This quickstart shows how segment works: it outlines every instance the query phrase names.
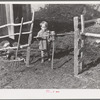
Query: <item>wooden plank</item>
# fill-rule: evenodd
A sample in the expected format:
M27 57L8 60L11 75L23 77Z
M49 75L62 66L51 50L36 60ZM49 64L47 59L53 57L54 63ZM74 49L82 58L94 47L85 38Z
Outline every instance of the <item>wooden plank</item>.
M16 33L14 34L7 35L3 36L0 36L0 39L5 38L11 36L15 35L14 36L21 34L20 33ZM30 32L23 32L21 33L25 35L26 34L30 34L32 32L28 31Z
M1 25L0 28L4 28L10 26L20 26L22 24L20 23L15 23L17 24L13 23L8 23L10 24ZM24 22L23 25L31 24L33 22L31 21L26 21L28 22Z
M79 67L78 69L79 65L78 62L78 58L79 52L78 54L79 49L78 51L78 45L79 35L78 22L78 17L74 17L74 75L77 76L79 72Z
M17 49L17 45L16 47L13 47L1 48L0 51L4 50L13 49ZM28 47L29 45L30 44L26 44L24 45L20 45L20 48Z
M55 44L55 32L53 30L51 34L52 34L52 45L53 43L52 55L51 68L53 69L54 57Z
M92 33L85 33L84 35L88 37L93 37L100 38L100 34Z
M13 4L6 4L5 7L6 7L6 11L7 23L9 24L10 23L14 23L13 14ZM8 26L8 34L14 34L14 27L12 26ZM14 39L14 36L10 36L10 38Z
M56 34L56 36L63 36L70 35L74 35L74 33L67 33L65 34Z
M84 25L85 24L93 22L96 22L97 20L98 19L94 19L90 20L84 21ZM81 22L78 23L81 24Z
M32 33L34 20L34 12L33 10L32 22L30 30L31 32L29 35L28 42L29 46L27 48L26 61L26 66L29 67L29 63L30 55L31 48L30 47L32 39Z
M84 17L85 16L81 15L81 33L84 34L84 26L85 28L84 21Z
M22 33L23 20L23 19L22 17L20 29L19 34L20 32L18 40L18 46L16 52L16 58L17 60L18 51L20 47L20 41Z
M53 69L54 57L54 53L55 43L56 42L52 41L53 45L52 54L51 66L52 70Z
M81 35L84 34L84 30L85 26L84 21L84 17L85 16L81 15L81 33L80 31ZM79 67L80 73L82 71L82 67L83 67L84 62L83 60L80 64L79 62ZM84 39L81 38L81 48L79 49L84 48L84 41L85 43ZM80 56L80 59L84 58L83 57L83 53L84 55L83 49Z

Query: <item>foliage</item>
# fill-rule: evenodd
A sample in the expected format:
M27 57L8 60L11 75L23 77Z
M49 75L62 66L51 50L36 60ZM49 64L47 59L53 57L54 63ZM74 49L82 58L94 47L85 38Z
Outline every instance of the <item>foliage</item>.
M57 32L66 32L73 31L73 19L75 16L79 16L79 22L80 20L80 15L83 14L84 14L85 18L85 20L93 19L94 18L98 18L100 15L99 11L94 9L93 6L88 4L89 5L83 4L48 4L43 8L41 7L39 11L35 12L35 22L34 31L38 32L40 27L39 24L40 22L44 20L48 22L49 24L49 29L51 30L55 30ZM89 23L88 27L90 25Z
M64 22L68 22L73 21L73 17L77 16L81 16L79 15L84 14L86 19L91 19L95 17L98 17L100 14L99 12L93 9L94 8L89 5L81 4L48 4L50 5L46 5L45 8L41 8L40 10L36 12L35 18L38 19L44 19L48 21L53 21Z

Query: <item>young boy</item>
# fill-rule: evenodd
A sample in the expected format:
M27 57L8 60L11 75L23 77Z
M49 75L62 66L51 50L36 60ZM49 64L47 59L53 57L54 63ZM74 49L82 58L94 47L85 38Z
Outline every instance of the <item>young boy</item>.
M38 33L37 35L37 39L39 39L39 48L41 51L41 63L45 62L44 61L44 54L47 53L48 55L48 59L50 62L50 43L51 45L50 41L51 43L50 36L50 31L48 29L48 23L45 21L43 21L40 23L41 29Z

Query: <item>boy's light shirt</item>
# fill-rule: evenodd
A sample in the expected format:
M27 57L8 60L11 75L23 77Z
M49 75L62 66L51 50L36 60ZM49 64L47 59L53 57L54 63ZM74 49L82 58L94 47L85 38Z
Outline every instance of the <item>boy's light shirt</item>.
M50 39L49 34L50 36L50 32L51 31L47 30L46 31L40 30L38 33L37 37L42 37L43 40L40 40L39 45L39 49L42 50L46 50L47 48L47 42L49 42L49 37Z

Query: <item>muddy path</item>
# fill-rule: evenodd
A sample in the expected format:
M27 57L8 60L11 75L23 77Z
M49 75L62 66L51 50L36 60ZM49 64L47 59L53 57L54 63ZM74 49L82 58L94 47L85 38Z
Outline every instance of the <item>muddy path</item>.
M1 65L0 73L1 71L0 80L0 88L11 88L15 89L22 88L42 89L47 88L69 88L69 86L64 84L64 81L66 81L66 77L72 77L73 73L73 40L73 36L67 36L63 37L58 37L55 44L56 44L55 49L54 65L54 69L51 69L51 62L48 62L47 60L42 64L41 65L40 51L38 49L38 44L36 40L32 45L31 50L32 48L31 52L30 67L26 67L25 65L17 66L6 66L6 68L2 66ZM26 53L24 49L24 51L22 51L23 57L24 55L24 58Z

